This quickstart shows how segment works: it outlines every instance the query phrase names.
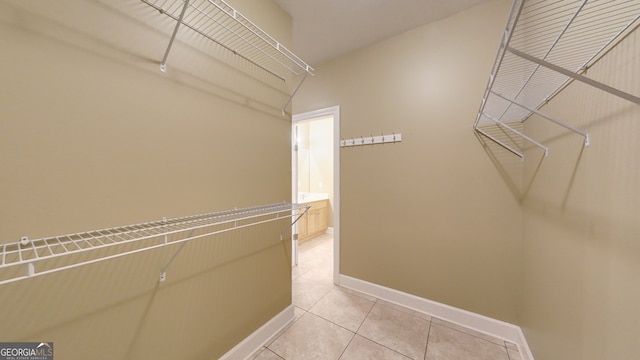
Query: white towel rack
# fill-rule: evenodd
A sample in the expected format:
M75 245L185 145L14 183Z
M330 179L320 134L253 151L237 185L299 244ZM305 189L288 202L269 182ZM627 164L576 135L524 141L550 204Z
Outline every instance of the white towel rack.
M174 40L181 25L183 25L262 69L284 81L296 75L304 75L282 110L283 113L308 75L314 75L314 69L280 43L228 4L223 0L141 0L146 4L175 20L176 24L160 66L161 71L166 71L167 60Z
M507 24L474 125L474 130L518 156L524 158L520 143L512 139L519 138L542 148L548 155L548 147L514 128L516 124L526 121L533 113L584 137L584 145L589 147L590 139L587 133L549 115L540 110L552 98L574 80L582 82L640 105L640 98L591 79L583 75L585 71L629 33L637 28L640 22L640 0L615 1L589 0L576 1L556 0L514 0Z
M125 226L100 230L50 237L33 240L23 237L18 242L0 245L0 285L110 259L176 244L182 244L160 274L160 282L166 279L166 271L186 242L229 231L288 218L294 219L292 225L309 210L309 206L302 204L281 203L212 213ZM71 255L89 252L93 255L90 259L81 259ZM48 261L57 258L65 258L59 261ZM109 248L109 251L96 251ZM38 268L41 263L43 268Z

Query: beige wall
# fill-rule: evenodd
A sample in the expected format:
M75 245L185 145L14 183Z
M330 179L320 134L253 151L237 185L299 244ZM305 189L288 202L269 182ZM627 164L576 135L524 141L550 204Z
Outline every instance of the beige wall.
M537 359L636 359L638 355L637 342L640 331L640 281L640 160L640 106L576 82L551 101L543 110L548 113L588 132L591 137L591 145L583 150L581 137L535 117L526 122L526 132L550 146L550 155L541 161L535 156L527 157L525 178L533 184L524 202L525 267L522 326ZM636 31L587 72L587 76L638 96L640 89L640 31Z
M336 105L341 105L341 137L346 138L379 134L402 133L402 143L346 148L341 148L341 252L340 267L343 274L507 321L516 322L519 302L522 254L522 219L519 204L474 136L472 126L509 10L509 1L496 1L416 29L316 67L316 76L306 82L294 100L294 112L299 113Z
M66 0L51 2L3 1L0 5L0 41L3 61L0 70L0 107L2 111L0 138L0 243L16 242L21 235L36 238L228 209L290 200L290 116L282 117L279 110L288 98L287 85L195 35L182 31L170 54L167 74L158 71L174 22L137 0L101 1ZM0 292L1 341L55 341L56 357L67 359L139 359L160 358L215 359L290 304L290 259L288 241L280 242L280 233L289 238L288 224L284 222L190 243L172 265L166 282L157 286L158 271L166 264L176 248L153 251L2 286ZM272 0L249 7L250 1L232 1L256 23L290 43L291 20Z

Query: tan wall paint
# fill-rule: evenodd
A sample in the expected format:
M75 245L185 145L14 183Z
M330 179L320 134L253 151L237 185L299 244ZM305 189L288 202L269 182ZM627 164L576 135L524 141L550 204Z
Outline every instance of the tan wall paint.
M346 138L393 132L402 133L402 143L341 149L341 249L340 270L344 274L503 320L516 322L520 298L522 218L518 202L474 136L472 126L509 10L509 1L495 1L378 43L317 67L317 76L305 83L294 101L294 111L299 113L336 105L341 105L341 137Z
M280 108L288 98L286 85L189 32L181 32L169 57L167 74L158 69L174 23L137 0L104 1L67 0L52 2L3 1L0 5L0 40L3 62L0 72L0 107L2 111L0 138L0 243L15 242L23 234L33 238L95 229L290 200L290 118L280 115ZM280 241L280 233L289 239L289 223L284 221L189 244L169 269L168 281L157 287L158 274L176 248L152 251L2 286L0 290L0 340L5 341L54 341L57 359L143 359L156 358L215 359L290 304L290 257L288 241ZM268 31L290 38L291 19L272 1L261 1L257 7L238 0L246 15Z
M537 156L527 158L525 178L533 184L524 202L525 278L522 326L537 359L638 359L637 339L640 332L640 281L640 160L640 106L579 83L575 82L542 109L550 114L588 132L591 136L591 145L583 150L581 137L534 117L526 123L526 132L550 145L550 155L540 162ZM640 95L640 30L636 31L587 72L587 76L635 95Z

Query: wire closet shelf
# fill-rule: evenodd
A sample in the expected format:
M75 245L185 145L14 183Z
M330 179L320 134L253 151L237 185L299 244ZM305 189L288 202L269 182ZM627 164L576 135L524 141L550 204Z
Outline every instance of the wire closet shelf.
M160 65L160 69L165 72L168 57L180 26L183 25L270 74L284 81L299 75L303 75L291 96L282 109L283 115L300 87L308 75L314 75L314 69L291 51L223 0L140 0L144 3L175 20L176 24Z
M541 108L570 83L576 80L640 105L640 98L591 79L583 75L585 71L629 33L635 30L640 22L640 0L615 1L597 0L568 1L564 0L515 0L512 7L503 36L474 125L474 130L517 156L524 158L523 143L528 142L543 149L546 157L548 153L548 147L523 133L520 129L525 121L534 114L584 137L584 146L589 146L589 135L584 131L544 113Z
M177 244L185 244L190 241L230 231L290 218L293 224L308 211L309 206L302 204L281 203L177 218L78 233L30 240L24 236L19 242L0 245L0 285L41 275L52 273L123 256ZM83 253L91 253L90 256L79 257ZM180 247L174 257L179 253Z

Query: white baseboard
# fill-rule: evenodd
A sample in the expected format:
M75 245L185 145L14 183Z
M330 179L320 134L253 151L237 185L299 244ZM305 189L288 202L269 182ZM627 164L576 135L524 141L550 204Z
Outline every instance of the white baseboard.
M253 355L258 350L267 343L283 329L294 320L294 305L290 305L258 329L223 355L220 360L246 359Z
M334 232L334 227L328 227L325 232L327 234L333 234Z
M355 278L340 274L338 277L340 285L375 297L390 302L463 326L507 341L518 345L519 351L523 360L534 360L522 331L520 327L518 326L468 311L430 300Z
M520 327L518 327L519 335L519 341L515 342L518 346L519 350L522 360L534 360L533 354L532 353L527 342L523 332Z

